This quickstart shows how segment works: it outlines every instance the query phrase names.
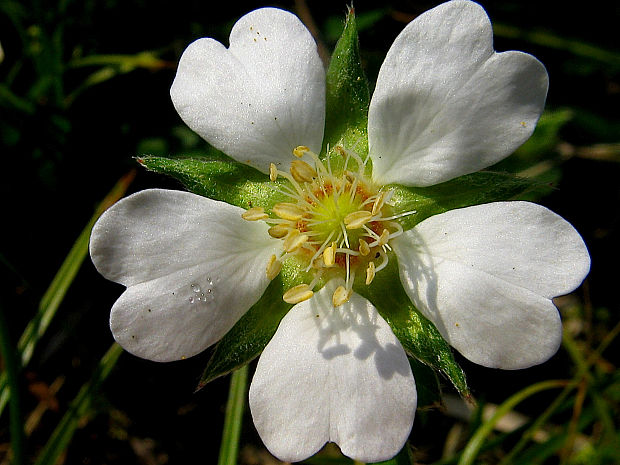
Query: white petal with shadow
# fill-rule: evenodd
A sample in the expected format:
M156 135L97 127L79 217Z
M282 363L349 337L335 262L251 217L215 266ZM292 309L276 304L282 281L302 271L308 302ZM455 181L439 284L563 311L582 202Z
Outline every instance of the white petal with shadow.
M589 255L582 239L572 226L558 215L541 206L526 202L499 202L454 210L428 218L392 242L398 257L401 281L407 293L419 310L433 322L449 343L471 361L490 367L508 369L524 368L544 362L556 352L561 341L562 328L559 314L550 298L568 293L578 287L589 271Z
M285 461L298 461L313 455L328 441L337 443L345 455L366 462L386 460L399 452L409 435L413 421L417 400L414 380L405 352L387 324L370 302L355 293L345 305L333 309L331 297L337 283L331 282L309 300L294 306L284 318L274 336L261 355L250 389L250 406L255 425L266 446L276 456Z

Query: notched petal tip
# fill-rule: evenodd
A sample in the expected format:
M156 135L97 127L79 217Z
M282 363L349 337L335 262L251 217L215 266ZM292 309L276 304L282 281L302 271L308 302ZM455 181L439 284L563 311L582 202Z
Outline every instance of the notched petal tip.
M562 330L560 316L551 299L555 296L567 293L579 286L589 269L589 255L582 239L572 226L559 216L544 207L527 202L498 202L454 210L427 219L395 240L393 244L398 257L401 281L407 293L419 310L432 321L447 341L468 359L483 366L506 369L521 369L542 363L555 354L561 342Z
M341 281L334 280L329 282L309 300L296 304L282 320L275 334L260 357L249 394L251 413L260 436L271 453L282 460L296 462L307 458L317 452L328 441L337 443L346 456L365 462L375 462L391 458L400 451L409 435L414 418L417 398L413 376L405 352L387 324L367 300L353 292L348 301L334 310L331 300Z
M445 3L421 15L409 24L397 38L388 53L380 71L369 111L369 143L373 166L373 175L377 182L396 183L413 186L430 186L485 168L511 154L530 137L543 110L548 86L548 78L544 66L532 56L521 52L494 53L492 42L492 28L487 15L479 5L465 0Z
M187 125L215 147L240 162L250 164L265 173L270 174L270 162L286 163L295 144L303 143L318 151L322 142L325 114L325 73L314 40L309 32L297 17L291 13L274 8L264 8L250 12L239 20L231 31L229 48L212 39L200 39L190 44L183 54L170 92L175 107Z

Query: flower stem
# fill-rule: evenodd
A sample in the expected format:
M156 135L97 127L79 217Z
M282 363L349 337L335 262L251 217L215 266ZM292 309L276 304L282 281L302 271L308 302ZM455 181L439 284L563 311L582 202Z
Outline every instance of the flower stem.
M246 365L235 371L231 376L231 379L226 409L222 440L220 450L218 465L236 465L239 447L239 443L247 388L248 366Z

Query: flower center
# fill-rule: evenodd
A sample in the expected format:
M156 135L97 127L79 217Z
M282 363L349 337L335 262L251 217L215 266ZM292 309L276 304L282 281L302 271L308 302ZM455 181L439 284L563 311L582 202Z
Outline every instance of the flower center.
M364 173L366 163L355 153L337 145L334 150L343 157L344 161L337 173L333 171L328 157L326 164L305 146L298 146L292 153L298 158L291 162L290 172L279 171L273 163L270 167L270 179L275 182L279 175L290 181L290 187L282 184L278 189L290 199L273 206L272 212L275 217L270 217L262 207L253 207L242 214L243 218L249 221L263 220L270 225L269 232L271 236L282 240L283 249L279 257L272 256L266 267L267 278L273 279L279 274L284 260L294 255L307 264L306 271L313 271L314 276L311 282L297 285L285 292L282 299L294 305L313 296L314 289L321 278L343 277L345 284L336 288L332 300L335 308L349 300L356 274L362 272L366 274L365 284L369 286L377 272L384 268L388 262L389 241L403 232L402 228L394 219L403 215L391 215L390 199L392 190L378 188ZM314 162L314 167L299 158L308 155Z

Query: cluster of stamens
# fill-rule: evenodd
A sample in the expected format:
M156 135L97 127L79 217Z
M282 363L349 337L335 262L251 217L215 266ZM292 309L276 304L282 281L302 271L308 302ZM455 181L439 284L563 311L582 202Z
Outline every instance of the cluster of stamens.
M324 276L330 278L339 275L344 279L344 284L337 287L332 296L333 307L340 306L350 299L356 274L365 269L367 286L373 281L375 274L387 266L390 248L389 241L403 232L402 228L395 219L406 214L390 215L392 190L380 190L364 176L366 162L357 154L340 146L334 148L344 159L343 167L335 174L332 170L329 157L325 163L307 147L299 146L292 151L297 158L291 164L289 172L280 171L272 162L270 166L270 178L273 183L280 176L287 179L291 185L279 184L273 187L291 199L273 206L272 213L275 217L270 217L262 207L253 207L243 213L242 217L249 221L265 221L270 227L268 231L270 235L283 241L282 252L277 256L273 254L266 266L266 275L271 281L279 274L284 260L294 255L301 258L307 265L305 272L313 271L314 275L310 283L303 283L289 289L282 295L285 302L295 304L311 298L315 287ZM314 167L300 159L306 154L314 161Z

